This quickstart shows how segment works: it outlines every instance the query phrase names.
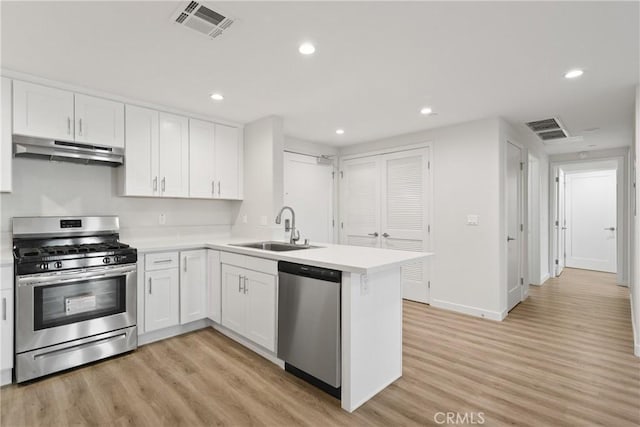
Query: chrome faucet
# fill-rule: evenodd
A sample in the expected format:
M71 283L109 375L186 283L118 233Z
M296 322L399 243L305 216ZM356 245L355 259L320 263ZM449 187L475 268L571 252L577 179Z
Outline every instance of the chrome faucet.
M291 231L290 240L290 244L295 244L300 238L299 232L296 228L295 223L295 213L293 209L288 206L284 206L280 211L275 219L275 224L281 224L282 215L285 210L289 210L291 213L291 226L288 225L288 220L285 220L285 231Z

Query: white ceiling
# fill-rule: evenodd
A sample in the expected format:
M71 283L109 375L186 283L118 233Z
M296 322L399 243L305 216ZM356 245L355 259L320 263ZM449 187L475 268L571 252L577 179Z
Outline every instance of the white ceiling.
M573 135L582 135L584 129L599 127L599 132L584 135L584 142L549 149L553 153L629 145L633 131L634 86L639 83L639 2L202 2L236 16L240 21L220 38L212 40L169 22L180 2L1 2L2 67L116 94L245 123L269 115L282 115L286 133L294 137L342 145L492 116L502 116L516 124L558 115ZM297 51L299 42L313 40L317 48L315 56L303 57ZM585 68L584 77L570 81L563 78L564 72L575 67ZM207 97L213 90L223 93L227 99L216 104ZM439 114L427 117L418 114L422 106L430 106ZM338 127L346 129L343 136L334 134Z

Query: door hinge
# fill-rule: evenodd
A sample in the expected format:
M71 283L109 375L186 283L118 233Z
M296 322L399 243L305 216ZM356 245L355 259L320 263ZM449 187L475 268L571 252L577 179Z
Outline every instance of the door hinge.
M523 232L524 230L524 225L522 224L520 224L520 231Z
M335 179L335 171L333 171L331 172L332 178L333 179Z
M340 171L340 177L343 178L344 178L344 172L342 171Z
M428 161L428 168L430 171L430 161Z
M556 266L557 265L559 265L559 261L557 258L555 261Z
M332 219L332 227L335 227L335 219Z
M431 226L429 225L428 225L428 230L429 234L431 230Z
M430 289L430 285L431 283L429 280L428 282L428 289Z
M344 223L342 221L340 227L341 225L341 229L345 228L344 227Z
M558 183L559 183L559 177L555 177L555 182Z
M520 284L523 285L524 285L524 280L521 276L520 280Z
M555 226L559 226L559 221L555 221Z
M522 172L524 165L524 163L522 162L520 162L520 169Z

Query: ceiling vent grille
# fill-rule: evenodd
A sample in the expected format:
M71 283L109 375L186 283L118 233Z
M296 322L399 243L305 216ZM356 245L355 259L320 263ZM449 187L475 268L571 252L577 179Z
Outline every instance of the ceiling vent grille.
M222 35L235 22L235 18L230 17L229 15L220 11L215 11L195 1L185 1L175 13L172 17L172 21L176 24L184 26L208 37L212 39Z
M528 122L525 124L544 142L564 142L557 140L567 139L569 138L569 134L558 118L551 118Z

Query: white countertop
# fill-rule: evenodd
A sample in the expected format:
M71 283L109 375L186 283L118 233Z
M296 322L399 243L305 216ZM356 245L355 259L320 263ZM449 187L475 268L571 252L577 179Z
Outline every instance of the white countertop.
M370 274L405 264L422 260L434 254L431 253L403 251L384 249L320 243L310 245L320 247L292 251L278 252L234 246L232 244L256 242L256 239L246 238L225 238L215 237L210 239L193 240L171 239L147 239L141 240L129 239L127 243L136 248L140 254L154 252L184 250L205 248L241 254L274 260L278 260L333 269L361 274Z

